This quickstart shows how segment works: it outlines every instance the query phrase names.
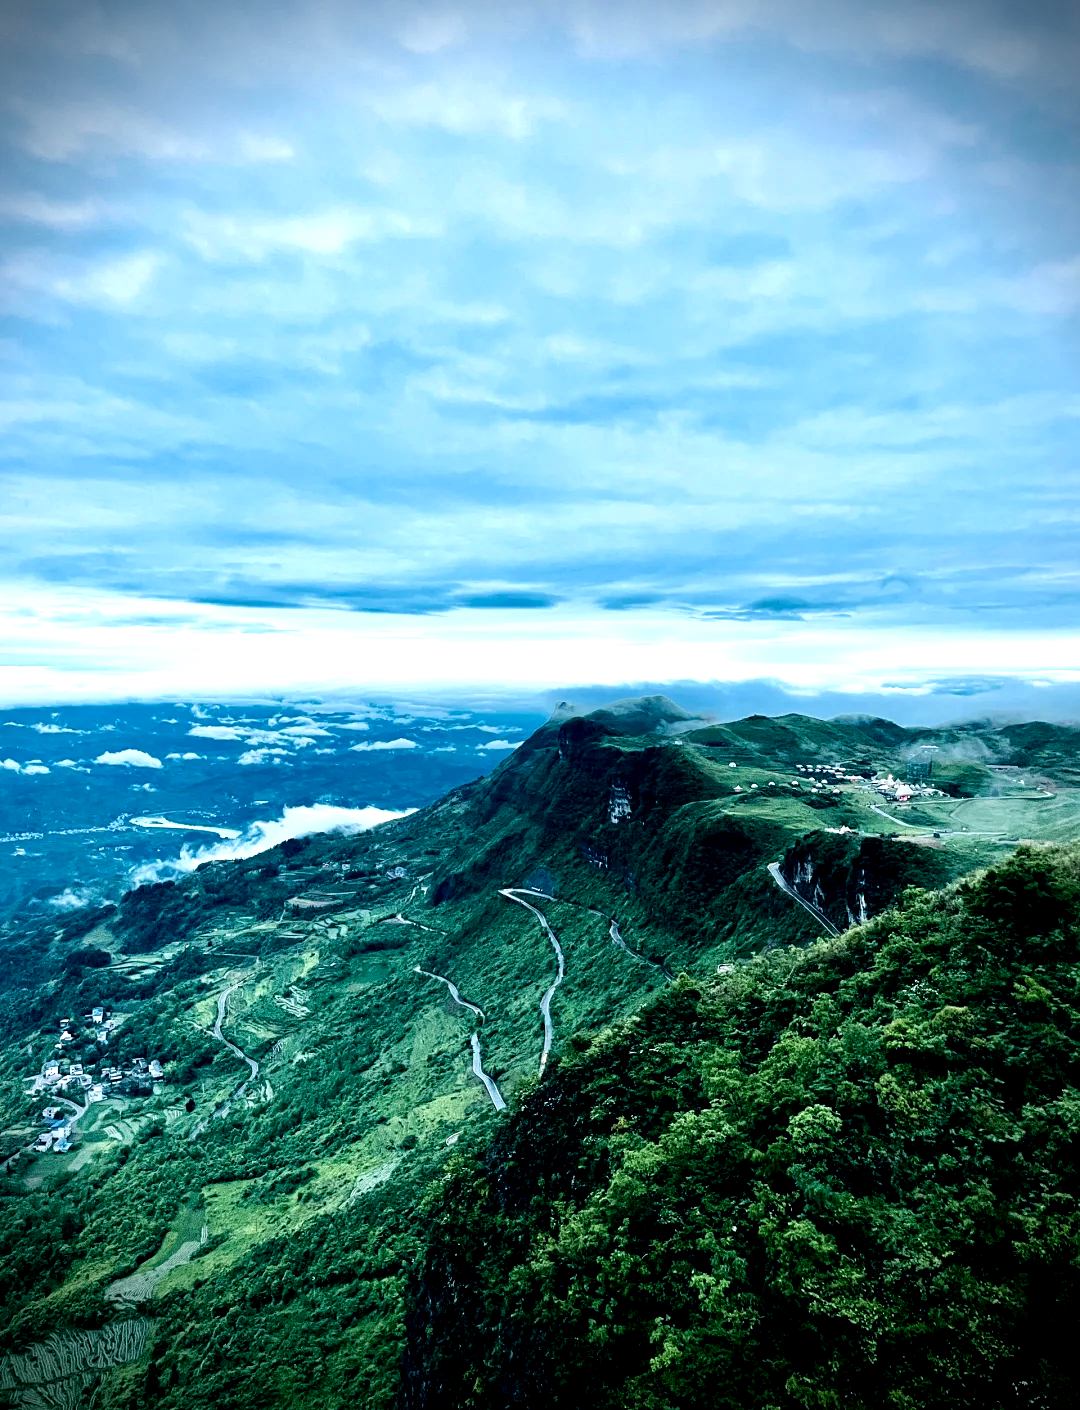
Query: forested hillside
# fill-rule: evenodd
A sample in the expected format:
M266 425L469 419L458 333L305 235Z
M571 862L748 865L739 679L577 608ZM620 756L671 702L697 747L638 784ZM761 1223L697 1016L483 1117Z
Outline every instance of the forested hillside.
M635 1015L573 1050L486 1147L462 1155L426 1200L430 1244L410 1288L409 1337L401 1405L409 1410L488 1405L589 1407L1055 1405L1075 1404L1074 1326L1080 1310L1080 1223L1077 1210L1080 1119L1080 851L1020 854L976 883L940 893L909 892L903 906L838 939L768 957L705 984L685 977Z
M582 717L558 713L491 774L413 815L357 836L317 835L129 893L120 904L7 926L0 982L0 1395L22 1410L98 1405L103 1410L507 1406L1062 1406L1069 1403L1068 1329L1077 1312L1077 1066L1080 918L1079 814L1068 777L972 763L963 736L938 767L980 790L967 795L929 786L904 803L895 794L912 741L889 722L751 721L705 730L667 701L647 698ZM1010 835L1019 808L1034 842L1018 848Z

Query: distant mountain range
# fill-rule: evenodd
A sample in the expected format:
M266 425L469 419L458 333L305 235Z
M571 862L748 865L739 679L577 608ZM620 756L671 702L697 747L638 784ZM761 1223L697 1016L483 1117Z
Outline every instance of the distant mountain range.
M907 731L884 720L751 719L716 726L654 696L581 714L562 706L484 776L457 783L416 811L368 829L293 836L77 907L25 906L0 931L0 1386L15 1406L219 1407L657 1407L853 1405L1067 1406L1074 1390L1068 1331L1080 1309L1077 1148L1072 1133L1080 1043L1080 733L1043 724ZM299 726L344 758L345 718L192 721L176 712L164 723L198 748L283 749L278 774L315 749L251 737ZM481 724L369 718L363 740L455 738L479 755ZM70 751L79 768L138 768L99 762L99 735ZM115 743L150 753L150 732ZM53 778L20 772L20 787Z

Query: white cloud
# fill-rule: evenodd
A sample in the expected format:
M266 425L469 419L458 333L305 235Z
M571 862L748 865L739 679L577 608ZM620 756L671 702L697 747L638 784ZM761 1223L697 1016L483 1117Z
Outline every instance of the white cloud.
M147 112L94 101L61 103L56 101L45 104L16 103L27 126L20 144L33 155L48 161L68 161L84 152L104 149L159 160L199 160L209 155L206 145L186 132L164 124Z
M254 163L291 161L295 156L295 150L290 144L274 137L245 133L240 136L238 143L238 152L243 160Z
M405 738L399 738L394 740L386 741L365 742L350 747L351 752L359 752L393 750L415 749L419 747L416 742Z
M383 823L410 815L415 809L395 811L376 807L350 808L324 804L286 807L279 819L251 822L240 837L193 851L187 847L182 848L180 856L174 859L146 864L135 869L130 876L132 886L157 881L192 871L204 862L247 858L267 850L290 838L329 832L339 832L350 835L369 830Z
M161 264L161 256L151 251L141 251L113 260L107 260L70 275L59 275L52 278L48 285L49 291L67 302L126 307L134 303L146 289Z
M158 769L163 768L162 761L143 751L136 749L128 749L123 751L106 752L97 757L94 762L98 764L108 765Z
M73 771L84 772L90 773L89 769L80 766L76 761L69 759L54 761L55 766L75 770Z
M220 741L234 741L238 742L244 740L247 732L230 726L206 726L200 725L189 728L188 735Z
M189 752L181 753L177 752L167 753L166 758L170 760L178 760L187 761L200 759L202 756L194 752Z
M1026 275L1002 285L1003 302L1025 312L1040 314L1070 314L1080 308L1080 255L1067 260L1043 263L1034 268Z
M37 761L22 765L11 758L0 761L0 768L13 772L28 775L48 774L51 769Z
M481 745L476 746L477 750L503 751L516 749L518 745L506 740L493 740Z
M343 730L354 731L368 731L371 726L365 721L341 723L335 727Z
M399 43L414 53L429 54L460 45L466 37L467 31L463 15L453 12L420 13L415 15L399 32Z
M442 82L402 87L367 98L368 106L387 124L410 127L437 127L458 135L494 133L516 140L528 138L541 123L567 119L568 111L566 104L550 95L514 93L472 82Z
M288 757L288 751L280 748L260 748L246 751L239 756L238 763L245 766L262 764L268 761L277 762L280 757Z
M14 195L0 199L0 216L62 230L77 230L98 223L102 216L104 208L96 201L85 200L76 202L55 201L33 193L18 196Z
M431 220L418 220L398 211L341 207L324 211L286 217L218 216L197 212L188 213L185 233L189 244L206 260L215 261L239 258L258 262L277 252L291 250L324 257L341 255L350 245L407 237L431 237L440 233L440 226Z
M74 888L70 887L61 893L49 899L48 904L59 911L69 911L86 907L95 899L93 893L84 887Z
M453 745L433 747L430 752L433 753L442 753L457 752L457 747Z

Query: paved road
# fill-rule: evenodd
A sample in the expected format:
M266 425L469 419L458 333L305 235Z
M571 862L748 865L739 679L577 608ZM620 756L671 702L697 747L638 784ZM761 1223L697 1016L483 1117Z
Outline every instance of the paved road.
M217 1015L210 1034L220 1041L234 1054L249 1066L250 1074L232 1093L230 1097L216 1108L212 1114L213 1119L224 1116L228 1111L235 1100L241 1096L253 1080L258 1076L260 1068L259 1063L245 1053L242 1049L225 1037L221 1030L225 1018L228 999L235 992L243 986L252 975L247 974L220 994L217 1003ZM208 1129L209 1119L204 1118L194 1126L188 1136L189 1141L194 1140ZM258 968L258 958L256 958L256 968Z
M233 1093L233 1099L241 1095L247 1085L259 1075L259 1063L223 1035L221 1028L225 1015L228 998L241 987L250 976L246 976L219 995L215 1022L211 1031L213 1036L220 1041L239 1058L248 1064L251 1076Z
M446 932L435 927L429 926L408 918L403 913L399 912L391 916L381 918L376 924L400 924L409 925L422 930L434 933L445 934Z
M869 808L877 813L891 822L901 826L913 829L924 833L928 831L927 827L923 824L911 824L888 813L878 806L871 804Z
M555 899L542 893L514 888L500 888L499 893L507 899L521 905L535 915L549 939L557 957L557 976L540 1001L540 1007L544 1022L544 1041L539 1066L540 1076L544 1072L553 1039L553 1025L550 1010L551 999L565 976L565 956L555 933L543 912L522 898L523 894L549 900Z
M833 936L837 936L842 933L820 909L800 895L786 880L782 874L778 863L769 863L767 869L777 885L781 890L805 909Z
M470 1039L473 1055L472 1070L484 1085L496 1109L500 1111L505 1110L506 1104L494 1081L483 1069L478 1031L474 1031ZM483 1010L478 1006L462 998L455 984L446 977L424 970L418 966L414 966L414 972L442 983L446 986L455 1002L477 1015L482 1023L485 1018Z
M613 942L626 953L633 958L649 965L659 970L669 982L673 980L673 976L664 964L649 959L644 955L632 949L625 941L621 935L618 925L614 918L597 912L610 922L609 934Z

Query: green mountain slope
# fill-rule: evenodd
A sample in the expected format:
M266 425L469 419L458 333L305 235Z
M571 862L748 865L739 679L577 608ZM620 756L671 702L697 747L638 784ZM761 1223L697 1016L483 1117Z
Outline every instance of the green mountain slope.
M407 1410L472 1406L650 1407L1066 1405L1076 1403L1072 1329L1080 1309L1080 1092L1080 851L1021 854L971 888L913 895L904 906L839 939L759 961L728 977L678 984L568 1057L486 1147L462 1154L425 1202L430 1244L410 1290L409 1333L401 1405Z
M925 1183L901 1187L905 1158L968 1160L951 1087L924 1140L899 1112L925 1117L924 1057L894 1058L887 1024L940 992L924 1046L947 1066L965 1020L934 1018L961 998L990 962L927 936L970 926L1007 981L1051 994L1019 1010L1049 1034L1072 1021L1064 957L1017 920L1049 888L1072 926L1071 854L1030 848L1009 864L1017 835L1049 843L1080 837L1073 735L1050 726L907 732L885 721L754 720L708 727L658 696L579 716L562 709L490 775L414 815L365 834L297 839L244 862L218 863L60 923L21 919L0 936L0 1393L28 1410L42 1401L122 1407L452 1404L526 1403L498 1357L519 1344L506 1294L517 1252L532 1270L551 1257L553 1285L521 1284L522 1304L598 1396L646 1398L649 1371L612 1381L604 1339L655 1335L644 1311L622 1306L601 1231L593 1265L604 1330L586 1330L560 1260L579 1213L607 1209L633 1151L661 1170L673 1132L715 1110L729 1076L741 1106L722 1115L741 1154L712 1191L700 1132L680 1169L710 1210L750 1175L786 1200L782 1133L804 1107L798 1074L774 1077L802 1041L832 1049L855 1022L871 1034L863 1057L839 1056L814 1105L865 1124L841 1127L864 1184L811 1163L802 1186L839 1181L838 1207L915 1229L927 1198ZM725 1246L738 1296L716 1287L698 1300L745 1325L744 1350L761 1357L784 1317L760 1311L774 1245ZM820 1260L875 1304L908 1274L830 1227ZM464 1222L492 1251L456 1272L476 1314L468 1336L441 1301L449 1253L441 1233ZM902 775L932 745L941 790L899 805L874 790L871 773ZM987 864L1022 882L977 914L967 893L917 896ZM900 968L926 942L902 997L880 997L879 950ZM660 1287L670 1275L649 1234L621 1253ZM1009 1132L992 1151L1012 1159L1030 1128L1011 1108ZM674 1336L716 1340L680 1304ZM657 1404L702 1404L670 1374ZM768 1355L800 1377L807 1355L776 1343ZM843 941L809 950L825 931L878 915ZM1041 1188L1065 1189L1053 1163L1031 1168ZM1002 1298L1021 1297L1013 1264L1002 1265ZM655 1220L694 1223L676 1197ZM1025 1028L1014 1066L1035 1064ZM975 1027L964 1062L992 1040ZM858 1338L840 1318L847 1366ZM628 1034L653 1033L643 1058ZM565 1399L565 1386L522 1379ZM977 1110L1000 1111L995 1087ZM510 1185L525 1204L499 1204Z

